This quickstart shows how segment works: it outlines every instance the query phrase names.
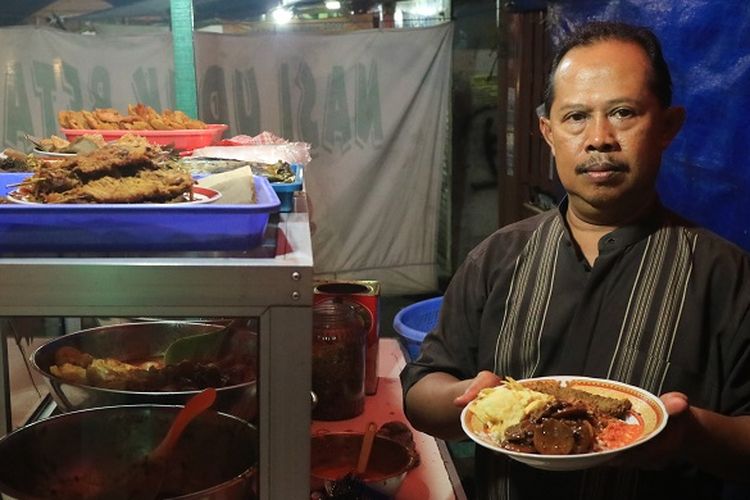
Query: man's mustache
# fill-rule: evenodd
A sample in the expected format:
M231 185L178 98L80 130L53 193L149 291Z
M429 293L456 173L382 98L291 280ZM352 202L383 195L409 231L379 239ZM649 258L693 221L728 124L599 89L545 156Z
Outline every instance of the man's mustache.
M617 160L607 157L592 157L583 163L579 164L575 167L575 172L578 174L583 174L592 171L608 171L625 172L629 170L629 166L625 161Z

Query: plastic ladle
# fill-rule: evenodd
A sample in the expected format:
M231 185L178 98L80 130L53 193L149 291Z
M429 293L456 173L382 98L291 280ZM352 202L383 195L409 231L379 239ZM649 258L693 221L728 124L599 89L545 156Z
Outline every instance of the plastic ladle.
M216 398L216 388L206 388L191 398L186 404L178 413L169 429L167 433L160 443L147 457L147 461L157 461L167 459L185 429L192 420L212 406Z
M333 497L360 498L383 498L380 493L372 489L364 482L363 477L368 465L377 430L377 426L375 422L370 422L365 431L359 453L357 463L355 468L340 479L330 481L326 483L326 489L329 495Z
M207 388L192 397L178 413L162 441L142 460L132 466L131 473L125 475L128 483L126 487L130 498L139 498L144 499L158 496L164 476L164 471L172 451L180 437L191 421L213 405L216 398L216 388Z
M363 436L362 446L361 446L355 473L358 476L362 476L366 470L370 457L375 436L377 430L377 426L375 422L370 422Z

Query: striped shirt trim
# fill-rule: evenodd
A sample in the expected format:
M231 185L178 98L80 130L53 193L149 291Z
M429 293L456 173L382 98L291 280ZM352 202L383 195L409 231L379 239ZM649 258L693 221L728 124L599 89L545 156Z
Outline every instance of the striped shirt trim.
M494 371L499 374L518 373L523 378L532 377L539 363L541 336L546 318L550 299L554 285L554 278L560 243L565 233L559 218L552 218L549 223L541 226L535 231L526 247L516 260L511 285L506 301L505 312L497 340Z
M617 346L611 361L608 377L638 385L652 392L659 392L669 366L669 356L675 339L692 269L692 256L698 237L679 228L665 227L649 237L631 293L629 303L622 321ZM642 371L637 366L639 353L646 354ZM640 371L640 377L635 376Z

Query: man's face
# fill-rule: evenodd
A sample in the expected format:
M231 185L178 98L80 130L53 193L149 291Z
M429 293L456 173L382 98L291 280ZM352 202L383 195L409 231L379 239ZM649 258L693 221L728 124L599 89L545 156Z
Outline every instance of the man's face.
M652 202L655 192L655 185L662 153L679 129L683 118L682 110L677 108L664 109L648 85L651 69L647 55L638 45L627 42L608 40L570 50L563 58L554 75L554 96L549 117L540 119L540 128L554 155L560 180L569 195L570 207L579 217L593 223L610 224L620 222Z

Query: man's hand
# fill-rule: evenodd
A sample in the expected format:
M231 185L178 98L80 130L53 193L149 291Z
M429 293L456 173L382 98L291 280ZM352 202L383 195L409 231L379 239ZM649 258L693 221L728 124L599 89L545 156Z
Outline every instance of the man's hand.
M482 389L499 385L502 381L502 379L494 373L486 370L485 370L478 373L476 377L472 380L466 390L459 396L454 399L454 404L458 407L462 408L474 399Z
M725 479L748 482L747 472L750 468L750 416L727 416L690 405L687 396L681 393L671 392L661 396L669 415L667 425L661 433L648 442L623 454L622 459L618 458L612 465L650 469L657 469L678 461L688 462L709 473Z
M463 407L475 397L481 389L499 384L501 380L498 376L488 371L482 371L475 378L460 380L449 374L442 372L436 372L426 375L407 392L405 400L405 409L407 416L414 428L442 439L462 439L466 437L461 427L460 416Z

